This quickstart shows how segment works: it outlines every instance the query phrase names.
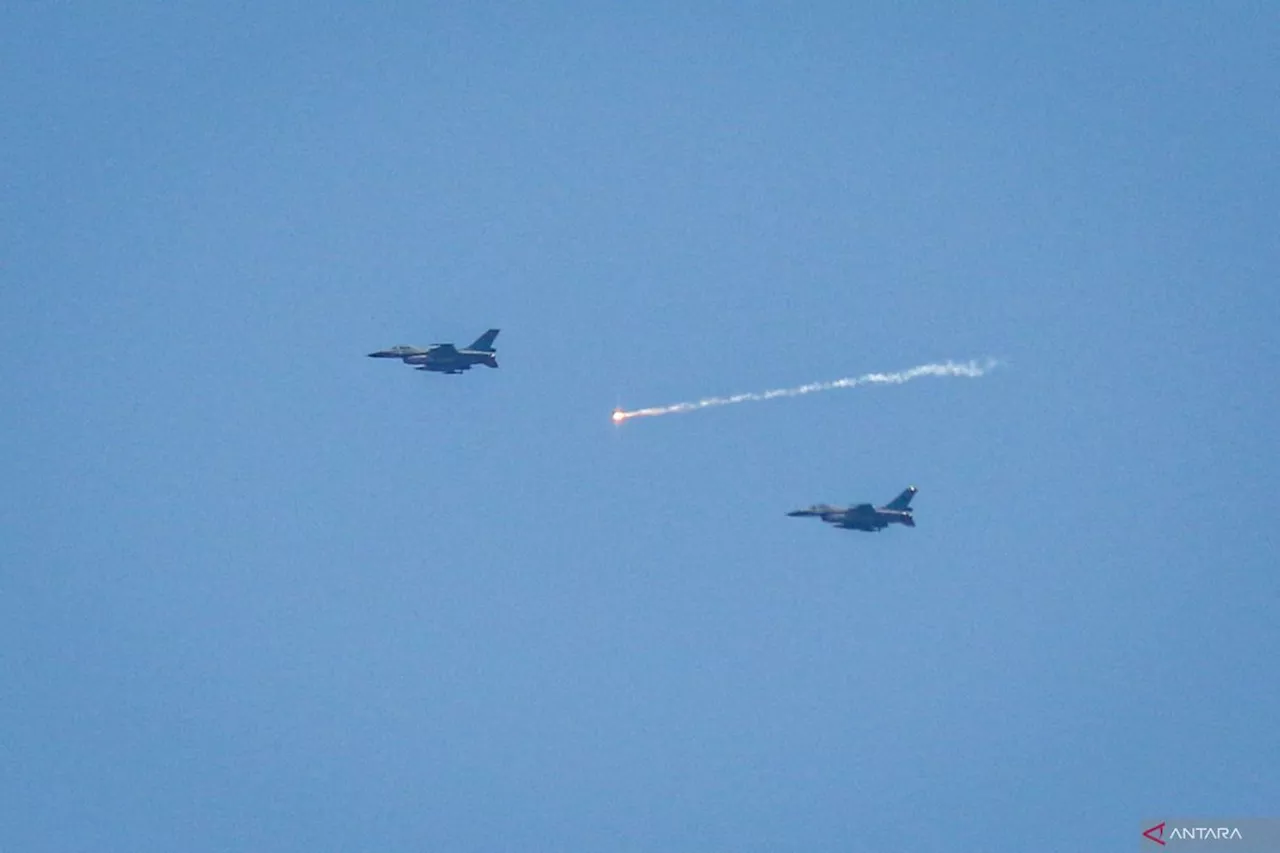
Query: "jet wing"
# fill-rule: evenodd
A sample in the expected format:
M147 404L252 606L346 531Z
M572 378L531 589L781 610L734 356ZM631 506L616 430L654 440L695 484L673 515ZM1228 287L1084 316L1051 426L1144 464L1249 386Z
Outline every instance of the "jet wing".
M847 514L852 515L867 515L874 514L875 510L874 505L867 503L851 506L847 511Z
M446 343L433 345L430 350L431 354L448 357L452 356L456 356L458 352L453 344Z
M470 369L472 365L465 363L442 363L436 362L423 365L416 368L418 370L431 372L454 373L460 373Z
M858 530L869 532L875 531L878 525L870 518L865 518L853 516L846 516L835 523L841 529Z

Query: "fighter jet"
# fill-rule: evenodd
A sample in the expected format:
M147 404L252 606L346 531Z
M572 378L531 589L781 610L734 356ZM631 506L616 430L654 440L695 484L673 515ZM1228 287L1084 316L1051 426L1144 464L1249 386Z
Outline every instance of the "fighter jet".
M878 508L870 504L861 504L846 508L823 504L815 505L809 508L790 512L786 515L793 517L817 517L839 528L872 532L878 532L891 524L902 524L911 527L915 526L912 511L909 507L911 500L918 490L915 486L910 486L887 504Z
M450 374L460 374L476 364L482 364L497 369L496 352L492 345L499 333L499 329L490 329L468 347L459 350L451 343L433 344L424 349L403 345L369 353L370 358L396 358L420 370Z

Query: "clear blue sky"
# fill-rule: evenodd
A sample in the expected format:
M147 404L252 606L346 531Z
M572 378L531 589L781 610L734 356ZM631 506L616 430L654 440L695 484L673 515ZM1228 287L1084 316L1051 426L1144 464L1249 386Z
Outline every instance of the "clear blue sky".
M0 14L0 298L4 487L0 492L0 849L19 851L1051 851L1133 850L1146 815L1280 815L1277 541L1280 206L1280 19L1272 3L1074 5L838 3L298 3L9 3ZM609 411L988 355L1007 363L985 379L934 379L610 425ZM501 368L444 378L363 356L393 343L466 342L496 325ZM812 502L886 501L913 482L918 528L844 534L784 513Z

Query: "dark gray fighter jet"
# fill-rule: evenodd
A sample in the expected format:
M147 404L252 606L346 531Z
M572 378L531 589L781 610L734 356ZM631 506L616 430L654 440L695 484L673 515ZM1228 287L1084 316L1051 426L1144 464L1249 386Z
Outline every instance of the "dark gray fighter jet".
M450 374L458 374L470 369L473 365L482 364L497 369L496 350L491 346L499 333L499 329L490 329L468 347L460 349L449 343L434 344L424 348L401 345L368 354L374 358L396 358L420 370Z
M792 511L787 514L791 517L817 517L840 528L873 532L878 532L890 524L901 524L912 527L916 526L909 504L918 490L915 486L910 486L887 504L878 508L870 504L862 504L846 508L823 504L815 505L807 509Z

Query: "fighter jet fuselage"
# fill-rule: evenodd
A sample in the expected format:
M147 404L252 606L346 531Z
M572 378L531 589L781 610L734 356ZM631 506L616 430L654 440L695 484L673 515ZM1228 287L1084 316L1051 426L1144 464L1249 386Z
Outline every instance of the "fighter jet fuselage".
M843 507L821 504L787 513L791 517L816 517L838 528L871 532L878 532L891 524L900 524L914 528L915 524L910 504L911 500L918 490L912 485L883 507L876 507L871 504L862 504L849 507Z
M458 349L452 344L434 344L424 348L402 345L370 353L369 358L396 358L420 370L450 374L462 373L475 365L480 364L497 369L496 351L492 345L500 330L491 329L466 348Z

